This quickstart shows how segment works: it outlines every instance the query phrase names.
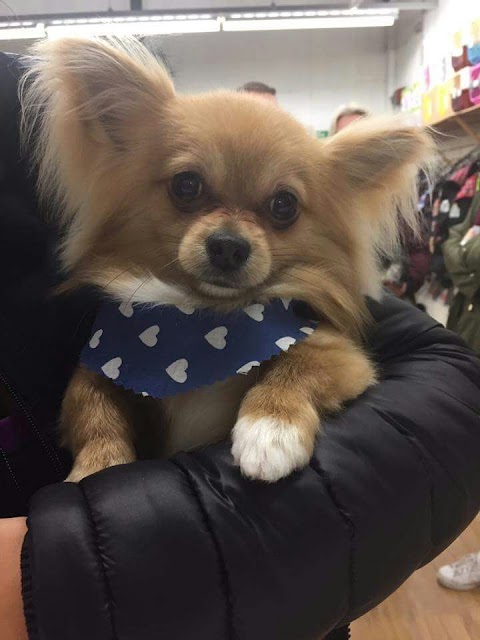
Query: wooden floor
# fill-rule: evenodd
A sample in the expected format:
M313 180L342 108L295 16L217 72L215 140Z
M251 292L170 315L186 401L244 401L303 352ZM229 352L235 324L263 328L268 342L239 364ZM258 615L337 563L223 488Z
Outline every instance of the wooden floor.
M456 592L442 588L436 584L435 573L437 568L445 564L458 560L461 556L474 551L480 551L480 516L455 543L441 556L429 565L418 571L392 596L384 603L352 625L352 640L480 640L480 588L470 592Z

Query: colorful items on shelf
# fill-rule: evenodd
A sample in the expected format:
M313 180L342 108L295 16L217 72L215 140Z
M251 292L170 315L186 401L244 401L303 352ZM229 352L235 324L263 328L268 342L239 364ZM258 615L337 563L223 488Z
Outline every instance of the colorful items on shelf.
M433 123L435 119L434 110L434 102L432 94L432 90L428 92L423 94L422 97L422 120L423 124L429 124Z
M480 17L471 23L469 27L454 33L451 52L446 56L428 61L428 65L423 70L420 81L402 91L401 109L418 115L418 119L425 124L434 125L454 114L480 104ZM430 57L436 56L436 50L431 48Z
M441 85L439 84L437 97L438 103L438 121L452 115L453 111L452 97L453 83L453 79L451 78Z
M442 84L434 87L422 95L422 120L423 124L433 124L453 114L452 99L453 81L450 80Z
M463 31L459 31L454 34L453 41L452 57L451 58L453 70L457 72L460 71L466 67L470 66L470 63L468 55L468 48L465 42L465 37Z
M405 88L403 92L402 99L402 111L411 113L418 118L419 123L421 122L422 102L422 92L420 83L417 82L410 87Z
M480 105L480 63L471 69L471 76L470 91L469 95L471 103L474 105Z
M473 104L470 97L471 79L471 71L468 67L463 69L453 77L452 106L454 112L458 112L470 108Z
M467 48L468 58L471 65L475 66L480 64L480 18L472 22L468 45Z

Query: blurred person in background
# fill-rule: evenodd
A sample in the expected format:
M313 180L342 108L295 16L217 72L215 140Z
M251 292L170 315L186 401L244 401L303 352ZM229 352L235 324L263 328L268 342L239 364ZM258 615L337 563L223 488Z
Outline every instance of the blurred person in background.
M368 110L354 103L340 106L334 114L330 129L330 136L334 135L357 120L367 117L371 115Z
M276 89L264 83L255 81L251 81L246 83L237 89L238 92L244 92L254 94L261 98L277 103L277 93Z
M478 183L478 189L464 222L450 228L449 236L443 245L443 252L447 269L456 289L456 293L450 308L447 327L460 335L476 353L480 354L480 177Z
M480 587L480 552L474 552L463 557L459 560L449 565L446 565L440 568L437 573L437 581L441 586L458 591L468 591Z

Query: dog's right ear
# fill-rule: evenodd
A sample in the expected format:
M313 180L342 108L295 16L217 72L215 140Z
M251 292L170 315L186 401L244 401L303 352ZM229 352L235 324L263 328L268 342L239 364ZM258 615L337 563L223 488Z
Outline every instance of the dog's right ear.
M78 121L82 121L97 140L109 140L120 145L138 119L145 119L148 111L158 114L166 102L173 98L175 94L172 82L162 64L135 39L115 40L66 38L59 40L40 43L35 49L36 59L32 67L33 83L45 98L49 94L45 105L47 109L69 114Z

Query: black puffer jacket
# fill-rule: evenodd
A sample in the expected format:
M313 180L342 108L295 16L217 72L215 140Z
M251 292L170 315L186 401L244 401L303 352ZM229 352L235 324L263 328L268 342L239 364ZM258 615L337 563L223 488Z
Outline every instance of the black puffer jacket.
M382 382L336 416L326 421L310 467L272 486L245 480L233 466L227 443L165 461L140 462L103 471L77 485L57 483L39 490L31 500L23 560L24 595L30 640L315 640L369 610L399 586L417 568L443 550L471 521L480 507L480 364L458 338L409 305L389 297L383 304L370 304L375 321L368 340L380 366ZM26 442L11 452L0 451L0 510L5 514L21 513L34 488L64 476L68 462L56 445L54 423L61 395L90 324L96 300L88 294L60 301L47 295L57 276L51 254L57 238L39 218L23 165L17 163L16 104L15 93L17 62L4 58L0 78L2 104L0 129L6 140L0 151L0 222L0 257L6 257L0 313L0 372L22 407L29 426Z

